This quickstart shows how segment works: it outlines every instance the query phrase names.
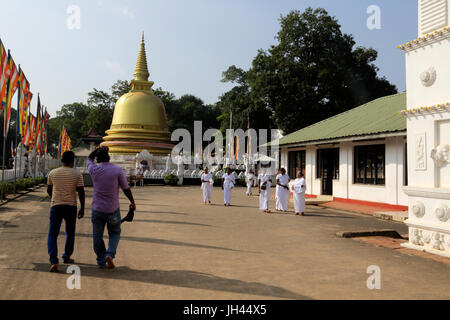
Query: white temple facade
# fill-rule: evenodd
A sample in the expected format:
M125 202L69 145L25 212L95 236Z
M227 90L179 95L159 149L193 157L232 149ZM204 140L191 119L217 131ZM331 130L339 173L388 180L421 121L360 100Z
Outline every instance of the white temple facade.
M450 33L449 28L450 0L419 0L418 38L398 47L405 52L406 62L407 109L401 111L407 118L408 178L409 184L403 189L408 196L409 218L405 221L409 228L409 242L403 246L410 248L428 252L450 258L450 99Z

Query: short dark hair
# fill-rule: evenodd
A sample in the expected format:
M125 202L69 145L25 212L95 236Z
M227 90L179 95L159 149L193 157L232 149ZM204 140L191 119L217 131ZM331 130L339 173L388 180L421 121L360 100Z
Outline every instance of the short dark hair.
M67 151L63 153L61 161L64 164L70 164L74 163L75 157L75 155L73 151Z
M102 162L109 162L110 160L110 158L109 154L108 149L104 148L99 148L97 152L97 162L101 163Z

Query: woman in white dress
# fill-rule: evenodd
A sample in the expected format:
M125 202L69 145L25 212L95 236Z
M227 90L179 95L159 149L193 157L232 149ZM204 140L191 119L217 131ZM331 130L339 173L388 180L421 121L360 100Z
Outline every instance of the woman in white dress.
M290 179L288 175L287 176L286 171L283 167L280 174L276 176L276 210L286 212L288 211L288 203L290 195L289 184Z
M205 167L204 172L201 177L201 183L202 181L201 188L203 192L203 200L205 204L211 203L212 183L211 185L212 176L211 172L210 174L208 168L206 168Z
M260 206L260 210L261 210L266 213L270 213L269 206L270 194L270 190L272 182L271 175L267 173L262 173L264 174L260 175L259 184L260 196L259 200Z
M230 204L232 193L232 189L234 188L235 182L235 177L232 173L230 168L226 168L226 172L223 176L222 181L222 188L224 192L224 205L226 206L230 206Z
M251 196L252 194L252 187L254 182L255 176L252 170L250 170L246 175L247 192L246 193L247 196Z
M300 215L304 216L305 208L305 203L306 183L302 172L297 173L297 180L296 178L292 187L292 190L294 194L294 203L295 211L296 215Z

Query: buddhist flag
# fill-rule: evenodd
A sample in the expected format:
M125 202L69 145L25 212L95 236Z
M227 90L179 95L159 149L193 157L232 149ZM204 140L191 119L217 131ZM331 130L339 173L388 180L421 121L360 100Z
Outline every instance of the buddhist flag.
M25 129L27 125L28 115L28 109L29 105L28 103L29 95L31 95L30 91L30 86L22 70L20 70L19 81L19 88L18 92L19 96L18 114L17 129L17 133L23 137L25 133Z
M34 146L35 140L36 119L36 117L31 114L30 113L29 123L28 134L28 138L26 144L31 150Z
M14 146L13 141L11 141L11 157L14 158L15 157Z
M36 119L35 138L35 142L36 152L40 154L41 135L42 131L42 121L41 106L39 94L38 95L37 108Z
M50 117L49 112L48 114L47 109L45 109L43 120L43 143L42 147L44 154L47 154L48 136L48 121Z
M67 140L67 133L63 124L61 127L60 133L59 146L59 157L61 157L66 148Z
M0 115L4 108L3 105L3 97L4 95L6 100L7 84L9 77L9 70L7 62L8 60L8 55L5 48L4 48L3 44L0 39Z
M5 112L4 117L4 137L7 137L9 126L11 111L11 101L18 87L19 81L19 74L16 67L11 55L9 53L8 60L9 77L7 85L7 92L6 97L2 97L2 101L4 112Z

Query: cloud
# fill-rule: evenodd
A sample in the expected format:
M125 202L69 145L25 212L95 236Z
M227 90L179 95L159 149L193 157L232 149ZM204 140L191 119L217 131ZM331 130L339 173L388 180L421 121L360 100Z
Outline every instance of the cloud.
M127 6L126 6L122 8L122 14L129 18L134 19L135 17L135 16L134 12L130 10Z
M105 65L106 69L107 69L113 72L114 73L122 73L123 71L123 69L120 63L116 61L106 60L104 61Z

